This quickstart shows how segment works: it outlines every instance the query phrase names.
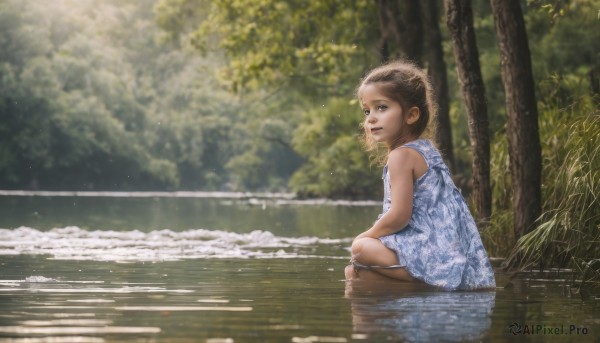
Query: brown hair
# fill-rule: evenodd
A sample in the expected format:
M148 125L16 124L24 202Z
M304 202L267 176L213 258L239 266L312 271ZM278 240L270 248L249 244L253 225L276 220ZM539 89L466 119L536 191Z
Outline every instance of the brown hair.
M380 88L381 92L387 97L399 103L405 115L411 107L417 107L420 111L420 117L415 123L409 126L411 133L417 137L423 137L431 139L435 136L435 127L437 110L437 106L429 79L425 71L412 62L401 60L387 63L371 70L366 75L361 81L356 92L357 97L359 97L361 89L364 85L377 84ZM367 130L365 130L363 135L365 146L368 151L377 151L378 145L372 138Z

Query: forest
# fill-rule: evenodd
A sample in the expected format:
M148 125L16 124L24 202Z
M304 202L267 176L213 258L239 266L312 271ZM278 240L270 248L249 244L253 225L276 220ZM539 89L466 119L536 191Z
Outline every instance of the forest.
M68 0L40 1L0 0L0 189L63 190L197 190L294 192L300 197L378 199L381 195L381 169L364 150L359 139L362 115L354 95L356 85L366 70L396 57L410 58L429 70L440 104L438 142L462 192L469 200L482 229L482 235L492 256L508 256L511 264L583 265L592 258L600 256L600 110L600 0L546 0L506 1L522 9L524 54L510 62L502 24L502 1L284 0ZM536 115L533 128L518 123L521 114L511 112L510 104L521 99ZM530 64L531 81L506 86L511 66ZM522 163L525 178L515 178Z

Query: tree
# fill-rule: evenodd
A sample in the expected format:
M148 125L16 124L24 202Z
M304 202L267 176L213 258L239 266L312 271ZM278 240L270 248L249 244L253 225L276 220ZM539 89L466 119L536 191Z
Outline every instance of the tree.
M534 229L536 221L541 213L541 150L538 123L538 116L529 47L523 15L519 0L491 0L492 10L495 23L498 44L501 56L501 73L506 96L506 106L508 118L507 128L508 132L509 152L511 176L514 189L513 200L515 237L518 238Z
M332 96L346 96L353 91L356 77L372 60L368 46L363 43L372 39L376 30L368 25L376 21L369 15L375 11L371 1L360 0L349 3L343 0L295 1L267 0L207 1L195 0L198 5L208 6L209 14L191 35L192 44L201 51L220 50L225 53L229 63L221 70L221 79L235 92L243 95L254 90L302 90L302 95L311 100L319 100ZM163 4L173 3L178 8L180 0L161 0ZM177 11L158 13L161 18ZM163 21L170 22L166 17Z
M429 1L423 4L418 1L377 0L377 10L381 37L377 43L378 51L383 62L396 58L403 58L411 60L422 66L426 64L438 104L437 127L435 139L442 154L452 170L454 170L454 160L452 142L452 137L449 114L447 76L442 45L442 40L438 22L437 5L435 0ZM424 53L426 41L428 43L426 53Z
M111 0L99 4L92 1L68 0L52 3L5 0L0 7L0 27L3 33L0 46L0 187L13 188L70 189L172 189L178 187L214 189L226 182L227 174L222 172L232 150L229 144L229 120L239 112L234 97L215 87L202 71L199 56L186 53L183 47L156 44L155 36L158 32L151 9L155 0L125 1Z
M361 121L362 116L354 102L350 102L346 99L329 99L327 106L316 108L305 113L305 118L297 129L293 141L294 148L307 160L294 175L290 181L292 188L301 195L310 196L346 197L363 198L382 194L373 190L381 190L381 170L379 166L372 166L367 155L363 153L359 141L360 129L357 124Z
M427 61L428 71L435 94L438 105L438 110L437 119L439 124L436 131L436 140L443 156L452 171L455 171L455 167L452 140L452 132L449 114L448 86L446 66L444 59L441 34L438 22L437 0L428 0L423 9L425 21L425 25L428 41L428 46Z
M424 43L423 34L423 26L420 13L420 3L416 0L401 1L393 0L377 0L377 10L380 33L380 38L377 44L382 63L392 59L403 58L408 59L422 66L422 59Z
M446 11L447 25L452 39L455 58L463 97L469 117L468 124L472 150L473 190L477 220L483 224L488 222L491 214L490 155L490 148L485 90L481 73L474 29L471 1L445 0L444 3Z
M321 196L364 195L365 189L355 180L371 175L365 153L361 152L357 135L360 119L358 106L349 104L360 75L367 67L378 63L377 55L372 52L374 37L378 37L375 5L370 1L362 0L350 2L341 0L301 1L269 0L265 1L243 0L212 2L200 0L162 0L157 7L159 22L170 23L165 29L177 31L187 23L184 7L192 1L209 9L206 19L190 33L190 38L195 47L204 53L219 51L227 62L219 72L223 84L251 106L253 111L242 116L247 129L241 135L247 137L245 150L228 161L227 168L233 177L232 183L254 188L261 182L270 178L268 174L276 170L286 173L295 172L289 185L300 193ZM309 146L317 141L302 133L312 130L322 115L331 115L327 131L318 130L319 134L327 135L326 145ZM326 165L317 155L325 158L325 150L331 165ZM359 162L348 168L348 159L356 158ZM356 156L349 156L354 148ZM332 177L331 168L337 168Z
M203 52L213 49L223 51L229 61L221 73L222 78L234 92L246 97L256 91L284 95L294 99L297 112L310 111L314 106L320 109L321 104L335 104L329 98L350 97L360 74L369 66L395 58L409 58L422 66L425 37L422 16L424 8L419 1L380 0L376 2L360 1L321 0L308 2L272 0L262 1L240 0L224 2L208 2L201 0L161 0L157 7L159 23L174 37L178 37L196 14L191 3L209 8L207 16L191 35L192 43ZM428 60L435 91L442 106L439 118L440 135L437 141L447 161L453 166L451 133L447 101L447 82L437 15L435 6L425 6L433 11L428 23L432 46L437 47ZM241 163L256 164L258 159L246 154L235 159L234 165ZM300 118L310 126L314 117L297 113L284 121ZM336 131L335 135L341 137L354 134L353 130L348 132ZM294 188L299 187L299 181L308 179L295 177ZM308 158L307 163L316 163L314 159ZM306 103L315 101L319 102L312 106ZM285 25L286 31L279 30ZM304 144L294 144L295 148Z

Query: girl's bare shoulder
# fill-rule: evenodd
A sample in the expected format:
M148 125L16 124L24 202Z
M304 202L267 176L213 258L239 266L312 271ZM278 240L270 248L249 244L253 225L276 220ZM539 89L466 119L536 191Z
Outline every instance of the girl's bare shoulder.
M427 164L423 156L416 150L410 147L403 146L393 150L389 152L387 163L389 169L402 169L406 170L406 168L411 170L415 179L417 179L423 175L424 175L427 170Z

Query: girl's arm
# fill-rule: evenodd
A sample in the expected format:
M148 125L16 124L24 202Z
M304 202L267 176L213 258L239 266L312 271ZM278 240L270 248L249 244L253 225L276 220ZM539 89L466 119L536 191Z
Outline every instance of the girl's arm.
M376 238L395 233L405 228L409 222L412 215L413 199L413 187L415 179L415 166L420 162L424 163L420 154L413 149L407 148L401 148L390 151L387 162L391 188L391 207L370 229L358 235L355 239L367 237Z

